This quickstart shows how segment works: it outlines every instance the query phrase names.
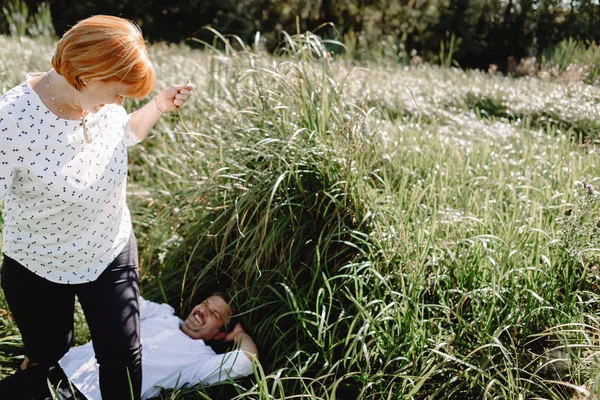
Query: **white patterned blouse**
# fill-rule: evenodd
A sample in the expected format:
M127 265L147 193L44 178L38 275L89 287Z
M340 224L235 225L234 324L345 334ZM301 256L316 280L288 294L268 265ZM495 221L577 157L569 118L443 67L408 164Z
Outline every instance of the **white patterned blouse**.
M129 127L129 116L123 107L114 104L105 106L96 113L86 115L85 122L90 143L85 142L82 121L59 118L47 108L27 81L6 92L0 99L0 203L4 197L3 253L17 261L37 275L53 282L68 284L83 283L95 280L123 249L131 234L131 219L126 203L127 147L140 141Z

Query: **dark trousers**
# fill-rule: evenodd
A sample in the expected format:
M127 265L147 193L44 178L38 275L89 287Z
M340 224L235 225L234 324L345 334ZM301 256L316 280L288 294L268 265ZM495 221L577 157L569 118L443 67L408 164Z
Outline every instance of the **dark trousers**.
M55 399L66 400L87 400L85 396L75 387L69 382L63 370L57 365L48 368L38 365L15 373L0 381L0 398L9 400L16 399L55 400ZM52 387L52 392L51 394L48 382Z
M1 282L8 305L22 336L26 356L46 370L56 365L58 361L68 350L73 341L75 295L79 299L88 324L99 369L100 389L104 400L140 400L142 373L139 310L139 276L137 247L133 233L128 244L119 255L95 281L82 284L58 284L39 277L6 255L0 272ZM31 400L17 393L0 392L0 398ZM10 386L2 389L9 392ZM41 384L47 386L45 379Z

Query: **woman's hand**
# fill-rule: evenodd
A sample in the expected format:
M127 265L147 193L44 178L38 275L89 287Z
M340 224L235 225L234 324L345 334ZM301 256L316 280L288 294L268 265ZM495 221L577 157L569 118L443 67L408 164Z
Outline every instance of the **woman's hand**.
M190 81L184 85L171 85L160 92L153 100L157 108L161 113L173 111L182 107L193 94L194 86Z
M129 122L131 128L136 136L141 140L145 138L164 112L173 111L184 105L185 103L192 95L194 87L192 83L189 82L184 85L172 85L163 90L155 97L138 110L132 113Z

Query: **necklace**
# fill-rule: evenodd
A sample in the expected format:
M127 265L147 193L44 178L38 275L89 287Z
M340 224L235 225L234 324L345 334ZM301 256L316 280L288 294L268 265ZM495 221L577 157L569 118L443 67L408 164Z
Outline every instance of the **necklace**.
M85 142L89 144L91 142L89 138L85 121L85 117L87 113L83 113L79 119L82 125L83 129L84 138ZM52 101L56 103L56 98L53 94L52 87L51 89L50 82L50 76L49 72L45 72L47 92L51 95L50 96ZM58 109L59 113L63 116L63 109L59 108Z
M56 99L53 94L50 84L50 75L47 71L45 74L46 80L46 84L47 90L51 97L52 102L56 102ZM59 111L62 115L63 111L61 108L60 109L59 107Z

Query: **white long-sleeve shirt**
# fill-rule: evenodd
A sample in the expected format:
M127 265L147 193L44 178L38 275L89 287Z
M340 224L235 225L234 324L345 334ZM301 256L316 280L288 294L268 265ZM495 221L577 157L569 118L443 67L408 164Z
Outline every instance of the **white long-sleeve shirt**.
M37 275L54 282L70 284L94 281L123 249L129 239L132 227L129 211L126 205L127 147L140 141L129 127L129 116L123 107L114 104L102 107L97 113L86 116L85 120L90 143L85 143L82 121L59 118L49 110L26 81L0 96L0 204L4 198L3 252Z
M217 354L201 340L192 339L179 329L183 321L174 315L174 309L166 304L158 304L140 298L141 339L142 343L142 400L156 396L160 393L160 388L181 388L185 383L193 385L200 383L208 384L249 375L253 372L252 363L242 350L238 350L222 354ZM73 384L90 400L101 400L98 369L91 342L79 347L73 348L58 362Z

